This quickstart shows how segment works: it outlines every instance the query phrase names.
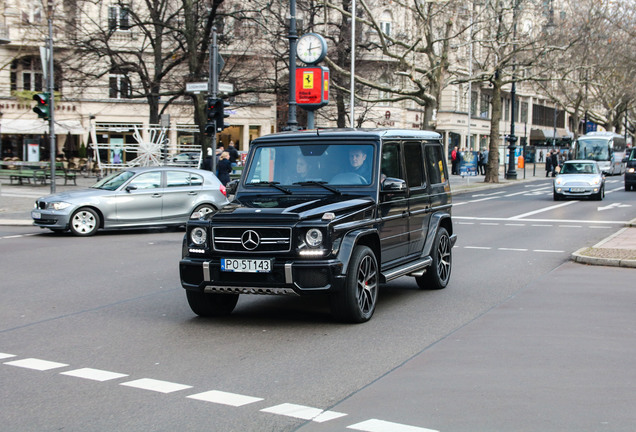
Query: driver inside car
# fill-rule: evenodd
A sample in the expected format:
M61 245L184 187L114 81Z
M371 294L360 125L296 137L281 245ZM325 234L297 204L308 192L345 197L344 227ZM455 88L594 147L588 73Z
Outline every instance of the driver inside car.
M357 174L364 178L364 180L368 182L370 179L370 171L367 164L365 163L367 156L363 150L359 148L354 148L349 151L349 161L351 165L352 171Z

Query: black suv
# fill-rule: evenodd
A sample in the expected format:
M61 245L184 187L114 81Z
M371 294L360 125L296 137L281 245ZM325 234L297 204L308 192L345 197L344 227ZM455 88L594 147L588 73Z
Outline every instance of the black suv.
M258 138L251 143L248 158L232 202L216 213L188 221L180 266L180 276L191 310L201 316L213 316L231 313L240 294L295 295L328 294L334 317L347 322L363 322L370 319L376 307L379 284L406 275L414 276L421 289L439 289L447 287L451 274L452 248L456 240L452 225L450 185L440 137L438 133L413 130L319 130L275 134Z

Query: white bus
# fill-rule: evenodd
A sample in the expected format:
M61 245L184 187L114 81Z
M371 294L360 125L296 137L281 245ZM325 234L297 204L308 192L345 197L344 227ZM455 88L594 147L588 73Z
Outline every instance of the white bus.
M574 159L597 161L600 169L607 175L621 175L625 170L625 165L623 162L626 150L626 142L623 136L617 134L612 132L590 132L585 135L578 138L574 145Z

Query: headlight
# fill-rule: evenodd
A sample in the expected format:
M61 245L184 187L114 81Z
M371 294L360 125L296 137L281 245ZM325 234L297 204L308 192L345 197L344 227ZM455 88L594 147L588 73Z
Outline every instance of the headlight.
M627 172L631 174L635 172L636 170L636 168L632 167L631 167L627 169Z
M190 238L192 242L193 243L197 245L201 245L205 243L207 238L207 235L206 230L200 227L195 227L190 233Z
M62 210L70 206L72 204L65 202L53 202L48 204L48 207L55 210Z
M557 185L561 185L563 182L562 178L558 178L555 180L555 184Z
M322 243L323 237L322 233L319 229L313 228L309 230L308 230L305 236L306 241L309 246L312 247L319 247Z

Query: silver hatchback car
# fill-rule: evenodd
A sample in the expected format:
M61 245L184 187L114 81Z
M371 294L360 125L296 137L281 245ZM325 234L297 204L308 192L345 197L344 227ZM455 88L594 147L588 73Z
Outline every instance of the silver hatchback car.
M216 211L228 203L225 188L212 172L203 170L165 166L163 167L138 167L119 171L99 181L88 189L74 190L46 196L37 199L31 215L35 225L57 232L69 230L74 234L80 236L89 236L95 234L99 228L106 229L141 227L174 226L184 225L189 218L202 216Z
M556 202L567 197L581 197L583 196L598 200L603 200L605 192L605 178L596 161L586 160L571 160L564 163L559 173L555 178L553 188L553 197Z

